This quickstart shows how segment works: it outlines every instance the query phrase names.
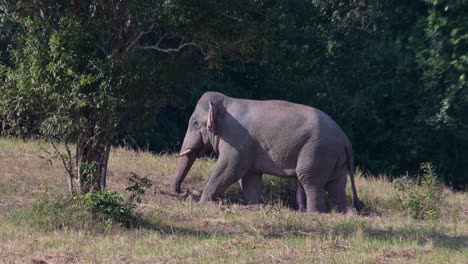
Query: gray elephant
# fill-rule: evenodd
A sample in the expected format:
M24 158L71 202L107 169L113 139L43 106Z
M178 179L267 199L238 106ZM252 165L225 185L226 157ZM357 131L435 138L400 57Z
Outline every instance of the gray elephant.
M262 173L270 174L281 177L297 177L304 188L308 212L326 212L324 192L328 192L331 204L338 212L347 212L347 199L345 193L348 171L350 175L355 208L360 211L364 206L357 196L353 172L353 157L351 143L340 127L326 114L321 111L311 107L279 100L261 101L232 98L216 92L206 92L199 100L189 122L187 131L178 158L176 173L171 187L174 192L180 193L182 183L196 158L211 150L219 154L216 164L200 199L201 203L216 199L232 184L239 181L246 201L251 204L263 203Z

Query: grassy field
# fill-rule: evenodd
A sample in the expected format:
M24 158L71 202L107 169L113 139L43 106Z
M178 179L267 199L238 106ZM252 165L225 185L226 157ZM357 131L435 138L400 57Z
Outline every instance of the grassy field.
M48 222L47 215L35 214L30 210L39 198L66 199L67 181L59 160L50 156L45 150L50 150L47 144L39 142L28 142L12 139L0 139L0 263L468 263L468 194L444 190L443 209L439 218L427 220L416 220L400 207L391 183L383 177L378 178L358 172L357 186L360 197L369 208L369 216L360 216L351 210L347 215L299 213L294 208L293 198L297 181L265 176L264 182L269 203L263 206L245 206L235 202L238 196L237 186L230 187L223 201L206 205L199 205L189 199L182 201L168 193L170 179L175 169L175 158L169 155L155 155L145 152L136 152L124 149L114 149L111 156L108 180L109 188L125 193L130 172L152 179L153 186L146 192L138 209L146 224L131 228L114 225L98 230L67 225L48 226L40 223ZM213 160L203 159L196 162L182 187L201 191L213 165Z

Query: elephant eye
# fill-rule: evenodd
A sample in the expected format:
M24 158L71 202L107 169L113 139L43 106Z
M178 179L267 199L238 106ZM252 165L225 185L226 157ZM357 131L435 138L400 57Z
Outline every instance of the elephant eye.
M198 121L194 120L196 121L193 121L193 125L197 130L199 128L199 124Z

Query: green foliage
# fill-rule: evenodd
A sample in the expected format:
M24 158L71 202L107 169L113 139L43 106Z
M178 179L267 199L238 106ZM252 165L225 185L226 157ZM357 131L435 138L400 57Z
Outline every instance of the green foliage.
M75 19L65 16L59 22L59 30L55 30L49 25L38 19L26 18L21 26L21 31L16 34L14 39L15 47L10 49L15 67L8 70L2 92L1 105L7 119L13 128L21 129L18 133L29 131L36 131L47 136L66 138L74 138L82 131L87 131L86 123L91 121L92 117L83 112L89 112L89 108L93 106L92 113L105 116L109 109L104 109L103 105L108 105L115 97L107 92L105 88L97 84L105 81L104 68L92 57L97 56L91 43L95 41L92 34L87 34L87 28L79 24Z
M138 224L139 216L136 211L137 207L137 203L141 203L141 196L144 195L147 188L151 187L152 184L150 179L146 177L140 177L136 174L132 174L128 181L130 185L125 189L130 193L126 201L123 196L118 192L107 189L103 189L96 192L87 193L84 197L85 204L92 214L93 219L97 219L101 222L109 224L121 224L127 227Z
M353 143L356 163L373 173L416 173L422 162L429 161L437 167L439 177L452 187L463 188L467 185L468 129L467 31L468 1L427 0L421 1L284 1L198 1L127 1L127 5L110 16L104 2L90 1L96 9L82 10L76 14L68 1L50 5L49 19L42 19L33 1L24 1L16 5L0 2L0 44L0 118L22 135L26 132L73 140L85 135L89 138L97 133L106 133L118 143L129 143L159 152L178 149L194 105L201 94L208 90L220 91L232 96L256 99L283 99L316 107L326 112L340 124ZM183 41L193 41L202 48L189 47L171 55L134 47L153 45L166 33L168 37L162 47L171 47ZM153 32L144 35L132 48L127 48L139 33L147 31L154 24Z
M128 199L124 199L123 195L118 192L107 189L100 190L95 192L90 192L84 195L76 195L72 197L68 197L62 193L55 193L50 191L46 191L35 195L33 203L30 208L16 212L10 216L19 221L23 221L47 230L67 229L83 229L91 231L101 231L113 227L129 227L136 226L142 223L141 217L137 210L137 203L141 203L141 196L145 194L145 189L151 186L149 178L132 175L128 182L132 184L126 189L130 194Z
M432 145L437 147L432 150L432 156L436 157L436 164L442 167L441 171L444 175L445 180L455 185L466 185L467 174L466 165L467 160L468 132L468 81L466 77L468 66L467 48L468 44L468 22L465 18L468 14L468 1L426 1L428 5L428 17L423 21L425 46L420 48L417 58L422 72L421 78L423 85L423 96L427 98L421 108L421 113L417 120L427 126L434 135Z
M83 177L83 179L82 180L84 185L89 186L99 178L96 162L92 161L94 162L88 163L81 163L80 169L81 171L81 177Z
M92 192L88 193L84 196L84 200L85 204L92 214L93 219L96 219L100 222L111 224L117 223L128 227L136 223L137 217L135 214L136 205L132 203L125 203L122 195L116 191L112 191L106 188L96 192Z
M442 209L444 205L443 186L442 182L438 178L431 163L423 163L421 165L422 175L415 180L413 180L407 177L396 179L393 183L397 198L404 210L411 214L412 217L416 219L432 219L440 217Z
M68 228L75 229L92 228L91 217L90 213L86 208L81 197L78 196L70 198L61 193L53 193L47 190L46 192L35 195L35 201L29 209L17 213L16 216L29 223L44 229L52 230Z
M253 50L247 57L240 54L229 54L217 60L217 67L208 68L207 80L201 84L207 89L196 90L186 100L192 102L192 107L185 107L180 110L182 118L169 119L167 123L177 123L179 137L168 138L177 149L177 142L183 138L187 120L199 95L205 90L217 90L233 96L257 99L282 99L313 106L326 112L340 124L353 143L356 163L373 173L386 173L400 175L405 172L416 173L421 163L427 160L436 165L439 177L446 183L457 188L465 188L467 176L466 164L468 155L468 120L468 98L465 75L466 31L467 2L431 1L275 1L265 13L266 21L260 25L262 36L247 43L244 48ZM166 108L163 113L172 116L175 108ZM153 149L159 151L168 147L153 145ZM172 129L166 134L174 136Z
M134 173L131 173L131 177L128 179L129 185L126 189L126 191L130 192L130 195L128 199L129 203L133 203L135 200L137 203L141 203L141 198L145 193L147 188L151 188L152 184L151 180L145 176L146 177L141 177Z
M129 1L105 2L93 0L78 4L74 1L45 2L39 5L33 1L22 1L18 3L0 2L1 24L4 18L14 25L15 33L8 48L10 67L0 66L0 119L7 124L8 132L23 136L33 135L77 143L78 168L80 162L89 163L95 162L101 181L93 184L97 189L104 188L109 146L117 134L125 135L154 123L154 117L162 106L182 100L181 93L191 89L196 75L203 71L199 68L202 63L210 64L221 50L236 50L229 46L233 37L242 38L247 32L240 25L250 30L251 13L257 9L257 4L251 5L247 0L228 6L229 1L207 1L202 4L180 1ZM231 12L242 21L241 25L224 23L232 18L226 14ZM203 60L207 50L212 54ZM66 168L71 178L72 169ZM90 189L80 188L85 192Z

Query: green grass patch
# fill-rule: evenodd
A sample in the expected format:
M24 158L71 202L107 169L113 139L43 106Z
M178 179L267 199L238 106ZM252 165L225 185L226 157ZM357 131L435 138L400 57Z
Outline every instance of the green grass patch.
M0 260L7 263L27 263L44 261L50 263L299 263L464 263L468 257L467 193L443 189L443 206L438 217L415 219L398 198L396 189L386 176L374 176L357 171L356 182L359 196L371 210L371 214L362 217L352 210L347 214L330 213L326 214L299 213L295 209L295 195L298 182L294 179L286 179L265 175L264 180L266 205L244 206L238 184L232 185L221 201L201 205L192 200L181 200L168 193L172 174L175 169L176 159L169 155L154 155L117 148L111 155L108 190L83 197L70 198L66 191L67 183L59 162L49 163L40 159L36 142L19 142L17 147L7 139L0 139L0 144L10 145L0 150L0 162L7 170L0 170ZM183 187L201 191L209 177L215 161L211 159L197 160ZM413 182L408 192L419 191L421 186ZM126 224L127 215L135 219Z
M67 229L84 230L98 233L115 228L123 227L128 228L132 227L145 226L146 224L141 215L136 212L134 204L125 203L123 196L117 192L107 189L82 196L78 195L72 197L64 193L56 193L44 192L35 194L33 203L29 207L13 210L6 215L6 219L11 222L18 223L48 231L53 231Z
M82 199L71 198L62 193L55 193L43 192L35 194L33 203L28 207L14 210L5 216L8 221L38 228L44 230L57 230L65 228L82 229L87 229L91 224L91 216L85 208Z

